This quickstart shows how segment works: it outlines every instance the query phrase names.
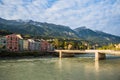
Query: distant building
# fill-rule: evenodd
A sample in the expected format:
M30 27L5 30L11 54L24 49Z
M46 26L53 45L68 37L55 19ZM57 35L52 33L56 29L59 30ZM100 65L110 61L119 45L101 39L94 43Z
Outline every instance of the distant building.
M0 37L0 48L2 49L6 49L6 37L4 36L5 37Z
M20 39L19 42L19 50L22 51L23 51L23 39Z
M35 43L36 42L32 39L28 39L28 47L29 51L34 51Z
M53 51L54 49L53 45L49 43L48 42L47 51Z
M36 41L34 43L34 50L36 51L40 51L40 42Z
M21 44L19 43L22 43L18 41L24 38L20 37L22 36L18 34L12 34L10 35L6 35L6 42L7 42L6 46L7 50L12 51L20 51L20 48Z
M21 36L20 34L10 34L12 35L7 35L3 37L0 38L0 49L3 48L8 50L9 51L53 51L54 49L53 45L49 43L47 43L49 42L45 40L35 39L36 40L32 39L24 40Z
M29 47L29 43L28 40L23 40L23 49L24 51L28 51Z
M46 41L42 40L40 44L41 45L40 50L43 51L47 51L49 46L49 43Z
M28 39L29 45L29 50L32 51L40 51L40 45L41 45L39 41L36 41L32 39Z

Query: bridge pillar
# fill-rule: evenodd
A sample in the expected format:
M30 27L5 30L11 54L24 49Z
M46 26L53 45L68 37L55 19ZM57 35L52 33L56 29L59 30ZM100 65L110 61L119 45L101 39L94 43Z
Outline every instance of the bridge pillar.
M59 51L59 58L62 58L62 51Z
M95 59L96 61L105 59L106 57L107 56L103 53L95 52Z

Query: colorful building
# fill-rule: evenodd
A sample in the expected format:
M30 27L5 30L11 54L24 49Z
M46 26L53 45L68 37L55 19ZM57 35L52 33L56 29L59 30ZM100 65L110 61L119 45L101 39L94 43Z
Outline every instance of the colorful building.
M10 34L12 35L7 35L3 37L0 38L0 48L3 48L8 50L9 51L51 51L55 49L53 47L52 44L48 43L46 40L42 40L36 39L37 40L31 39L25 40L20 36L22 35L16 34Z
M35 51L40 51L40 42L36 41L35 40L35 44L34 47Z
M6 49L6 37L4 36L5 37L0 37L0 48L2 49Z
M35 41L32 39L28 39L28 47L29 51L34 51L35 49L34 50L35 45Z
M12 51L20 51L20 44L19 40L24 39L20 36L22 35L16 34L12 34L10 35L6 35L6 42L7 42L6 46L7 50Z
M47 51L53 51L54 49L53 45L51 44L49 44L48 47Z
M28 40L23 40L23 49L24 51L28 51L28 47L29 45Z
M41 45L40 50L41 51L47 51L49 46L49 43L47 41L43 40L42 40L40 44Z
M40 51L40 42L38 41L36 41L32 39L28 39L29 45L30 46L28 46L30 51Z
M23 39L20 39L19 42L19 50L22 51L23 51Z

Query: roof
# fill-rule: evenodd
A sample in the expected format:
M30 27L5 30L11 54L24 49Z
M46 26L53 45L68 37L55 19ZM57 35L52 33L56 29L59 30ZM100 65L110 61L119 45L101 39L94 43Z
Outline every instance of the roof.
M16 35L19 39L23 39L21 35L19 34L9 34L12 35ZM5 35L8 36L10 35Z
M23 39L21 35L19 34L15 35L21 39Z
M32 39L28 39L29 42L36 42Z

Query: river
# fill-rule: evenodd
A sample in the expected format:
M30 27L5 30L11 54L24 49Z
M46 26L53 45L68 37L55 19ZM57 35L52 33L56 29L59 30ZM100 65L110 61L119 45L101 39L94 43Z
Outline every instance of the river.
M34 58L24 59L26 58L20 59L16 59L4 60L0 60L0 80L120 80L120 58L112 57L107 58L109 59L99 61L95 61L93 57L80 57L76 56L78 57L68 58L63 58L61 59L52 57L44 58Z

